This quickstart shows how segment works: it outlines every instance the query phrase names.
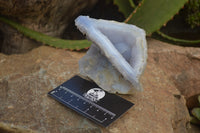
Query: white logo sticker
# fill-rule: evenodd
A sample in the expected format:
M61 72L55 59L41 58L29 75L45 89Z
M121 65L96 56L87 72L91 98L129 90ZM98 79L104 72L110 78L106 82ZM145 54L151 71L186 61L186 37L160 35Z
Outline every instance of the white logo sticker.
M88 92L83 94L85 98L86 98L94 102L97 102L105 96L105 91L101 90L103 89L97 88L93 88L89 90L88 91Z

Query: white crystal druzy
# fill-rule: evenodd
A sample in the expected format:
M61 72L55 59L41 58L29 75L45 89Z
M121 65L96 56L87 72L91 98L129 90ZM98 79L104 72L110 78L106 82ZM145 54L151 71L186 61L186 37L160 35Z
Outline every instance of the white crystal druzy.
M133 25L112 21L92 19L87 16L79 16L75 21L76 25L81 32L86 35L89 40L93 42L92 46L90 48L87 53L84 57L80 59L79 64L79 68L81 75L89 78L95 82L101 87L107 91L114 93L120 93L125 94L132 93L136 90L143 90L141 85L139 81L140 77L144 70L146 65L147 54L147 50L146 39L145 31Z

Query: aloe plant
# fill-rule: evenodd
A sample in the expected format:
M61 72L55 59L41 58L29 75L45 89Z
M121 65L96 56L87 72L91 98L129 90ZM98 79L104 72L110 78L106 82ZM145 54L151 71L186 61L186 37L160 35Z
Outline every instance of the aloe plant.
M171 41L175 42L180 45L187 46L198 46L199 43L200 45L200 40L188 40L180 39L169 36L165 34L160 31L155 32L157 33L164 38ZM196 44L198 45L195 45Z
M184 4L189 0L175 0L171 1L167 0L142 0L135 10L133 10L131 14L128 13L124 11L121 12L125 14L125 16L129 16L125 21L125 22L136 25L142 28L146 31L148 35L150 35L154 32L156 32L162 37L168 40L180 45L189 46L185 44L194 44L192 45L190 46L196 46L195 44L200 44L200 40L189 40L179 39L172 37L169 36L165 34L158 30L164 25L166 25L167 22L172 19L174 15L178 13L181 8L183 8ZM118 6L120 7L124 5L121 5L119 1ZM120 1L130 1L128 0L117 0Z
M142 28L146 31L148 35L150 35L154 32L156 32L162 36L163 37L169 40L181 43L187 43L189 44L200 43L200 40L193 41L178 39L171 37L168 36L163 33L158 31L162 26L166 24L169 20L173 18L174 15L178 13L178 12L184 5L188 0L175 0L171 1L167 0L142 0L136 8L136 6L133 2L132 0L113 0L114 4L118 5L119 9L119 11L123 13L127 18L125 22L136 25ZM61 48L73 50L78 50L82 49L87 48L92 44L86 40L67 40L51 37L41 33L34 31L14 22L3 17L0 17L0 21L2 21L17 29L18 31L27 36L38 41L43 43L57 48Z
M144 29L147 33L148 34L150 34L158 30L164 25L171 19L172 19L175 14L181 9L188 0L175 0L171 1L167 0L143 0L136 9L136 11L133 11L131 15L126 21L128 23L136 25Z
M113 3L118 6L120 12L123 13L126 18L129 16L136 6L133 2L132 0L113 0Z
M41 43L46 44L53 47L65 49L74 50L79 50L84 49L90 47L91 44L92 43L86 40L66 40L49 36L46 35L42 33L38 32L35 31L27 28L19 24L4 17L0 16L0 21L1 21L11 26L16 29L20 32L26 36L27 36L39 42L43 42Z

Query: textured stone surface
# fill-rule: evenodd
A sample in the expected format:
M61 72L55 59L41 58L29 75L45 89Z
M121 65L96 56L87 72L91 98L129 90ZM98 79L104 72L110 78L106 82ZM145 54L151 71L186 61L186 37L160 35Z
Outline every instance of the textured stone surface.
M185 84L181 87L176 84L180 82L176 75L180 75L183 71L187 77L191 77L195 74L199 72L199 68L197 66L200 62L198 55L199 48L183 48L170 45L151 39L148 40L149 48L149 56L147 66L141 80L144 88L144 92L139 92L133 95L120 95L124 98L131 101L136 104L129 111L107 128L103 128L95 124L60 104L47 96L48 92L74 75L78 73L78 61L85 53L70 52L68 51L42 46L24 55L12 55L8 56L1 54L0 55L0 122L6 125L11 125L22 128L25 130L30 129L36 132L45 132L49 133L66 132L85 133L83 132L100 133L100 132L107 133L164 133L186 133L189 119L189 114L185 105L185 100L183 94L187 97L198 92L198 88L194 93L195 88L191 83L189 78L184 79L188 87L184 88ZM189 95L179 88L190 89L186 92L191 92ZM192 83L198 82L198 75L195 76Z
M16 126L11 124L7 124L3 123L0 122L0 133L14 133L12 132L17 133L37 133L32 130L23 128L24 127Z
M67 27L82 10L87 8L88 9L95 5L96 1L98 0L44 0L40 1L36 0L16 0L10 1L0 0L0 14L8 17L29 28L46 34L52 36L61 37L64 31ZM35 46L35 42L25 37L9 27L9 26L2 24L0 24L0 29L3 33L4 38L5 38L2 44L2 52L9 54L14 53L24 53L37 46L38 45ZM29 48L24 48L24 47L28 47Z
M188 99L190 97L197 94L200 94L200 67L200 49L198 48L187 48L176 46L171 45L167 45L164 43L158 41L154 41L153 43L154 44L149 46L150 60L152 56L152 63L156 65L156 69L160 68L169 79L176 87L181 93L183 95Z
M36 41L29 38L28 38L11 27L5 24L0 22L0 32L3 34L0 34L0 52L7 54L22 53L24 53L30 51L30 50L39 46L41 46L41 43L36 42Z

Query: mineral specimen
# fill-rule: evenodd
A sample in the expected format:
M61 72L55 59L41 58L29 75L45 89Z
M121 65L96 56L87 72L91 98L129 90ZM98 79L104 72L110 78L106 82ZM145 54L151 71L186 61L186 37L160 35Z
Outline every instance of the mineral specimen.
M116 93L127 94L132 93L136 90L143 90L139 80L146 66L147 52L146 38L145 31L133 25L111 21L99 19L99 20L91 18L87 16L80 16L74 21L79 30L84 34L85 34L88 39L94 43L92 45L85 56L79 60L79 66L80 74L92 80L105 90L112 93Z

